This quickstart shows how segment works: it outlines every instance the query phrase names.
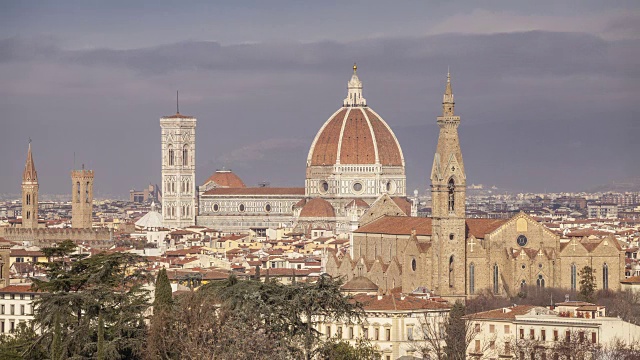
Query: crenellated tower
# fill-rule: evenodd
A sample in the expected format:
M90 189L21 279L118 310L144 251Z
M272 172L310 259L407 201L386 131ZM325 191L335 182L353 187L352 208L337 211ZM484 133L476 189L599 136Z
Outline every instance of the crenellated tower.
M28 152L22 179L22 227L34 229L38 227L38 195L39 185L31 148L31 142L29 142Z
M71 170L72 190L72 227L84 229L92 228L93 196L94 172L93 170L85 170L83 165L81 170Z
M465 265L466 261L466 225L465 220L466 178L458 134L458 127L460 123L460 117L455 115L455 104L452 90L450 73L448 73L446 86L442 106L442 116L437 116L437 123L439 127L439 136L431 173L432 213L433 240L437 250L433 252L433 282L438 293L443 295L454 296L464 296L466 287Z
M164 226L171 228L182 228L195 225L196 217L195 150L195 136L196 118L183 115L177 111L175 115L162 117L160 121L162 141L162 215Z

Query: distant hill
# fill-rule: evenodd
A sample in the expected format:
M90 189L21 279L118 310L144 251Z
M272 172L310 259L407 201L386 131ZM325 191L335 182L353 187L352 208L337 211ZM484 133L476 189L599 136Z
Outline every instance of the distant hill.
M597 192L621 192L619 193L628 192L640 192L640 177L635 177L624 180L612 181L611 183L604 185L599 185L587 190L587 191L592 193Z

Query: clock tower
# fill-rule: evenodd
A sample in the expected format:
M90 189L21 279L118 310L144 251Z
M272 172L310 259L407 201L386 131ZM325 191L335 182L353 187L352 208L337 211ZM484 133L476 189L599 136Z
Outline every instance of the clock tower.
M460 117L454 114L455 103L451 85L451 78L448 72L446 86L442 106L442 116L437 116L437 123L439 127L439 136L431 173L432 213L432 237L435 248L432 254L433 269L432 273L434 286L437 293L446 296L464 296L466 289L466 276L465 272L466 256L466 224L465 220L466 178L458 134L458 127L460 123Z

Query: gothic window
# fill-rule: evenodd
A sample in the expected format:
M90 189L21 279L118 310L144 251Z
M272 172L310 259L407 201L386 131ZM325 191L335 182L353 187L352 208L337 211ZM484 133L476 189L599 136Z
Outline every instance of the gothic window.
M545 282L544 278L542 274L538 275L537 283L537 287L542 288L546 287L545 286Z
M574 291L576 290L577 286L576 287L577 279L577 269L575 263L573 264L571 264L571 290Z
M472 296L475 292L475 264L473 263L472 262L469 266L469 292Z
M498 294L499 292L499 269L497 264L494 264L493 269L493 290L494 294Z
M76 192L76 202L80 202L80 184L78 181L76 184L77 191Z
M30 205L30 194L27 194L26 197L26 205Z
M188 145L184 145L183 148L182 160L182 164L183 166L187 166L188 164Z
M449 212L453 212L455 208L455 195L454 190L455 192L455 186L453 178L451 178L448 183L448 208Z
M609 283L608 274L608 265L605 263L603 266L603 272L602 270L603 276L603 288L604 290L608 290L608 281Z
M30 211L27 211L26 214L26 218L27 220L30 219Z
M449 260L449 269L448 273L449 277L449 287L452 288L454 287L454 256L452 255Z
M523 294L526 290L526 282L523 278L523 280L521 280L520 286L520 290Z
M168 152L169 160L168 158L169 164L170 166L174 165L174 150L171 144L170 146L169 144L168 148Z
M89 198L89 189L90 183L88 182L86 183L85 194L85 202L88 203L89 203L90 199Z

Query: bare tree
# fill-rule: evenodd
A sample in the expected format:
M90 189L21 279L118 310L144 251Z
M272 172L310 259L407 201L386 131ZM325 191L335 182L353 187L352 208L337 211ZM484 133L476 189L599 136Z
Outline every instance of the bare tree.
M444 338L445 329L444 325L447 315L443 315L431 316L427 313L419 318L419 326L414 328L413 333L413 337L409 342L409 350L418 354L424 359L434 359L441 360L445 359L445 354L444 349L446 344Z

